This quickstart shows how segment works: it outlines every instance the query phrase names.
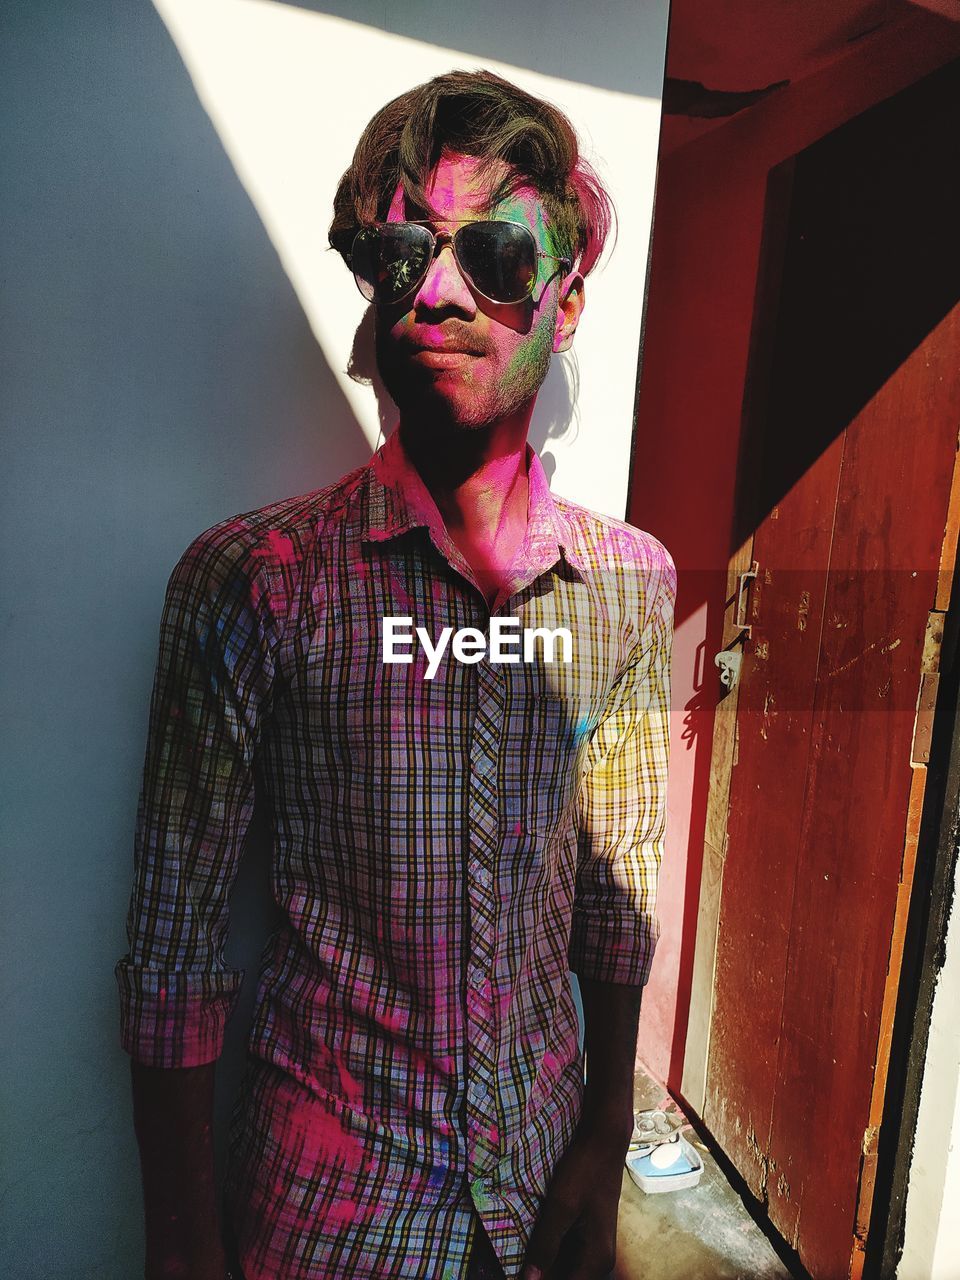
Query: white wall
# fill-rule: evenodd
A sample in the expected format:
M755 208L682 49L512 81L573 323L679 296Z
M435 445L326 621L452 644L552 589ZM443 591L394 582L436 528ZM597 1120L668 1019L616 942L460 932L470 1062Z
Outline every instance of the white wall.
M128 1097L128 1061L119 1049L114 964L125 948L123 924L131 880L132 835L163 586L176 559L193 536L222 517L327 483L368 457L379 426L377 402L343 373L363 304L340 262L323 250L332 190L358 127L387 96L452 65L524 63L514 74L566 106L592 139L620 206L622 237L606 272L591 282L580 352L582 422L575 439L564 423L565 383L558 369L535 430L556 461L558 490L622 514L658 112L667 0L615 0L603 12L569 1L474 0L473 5L343 3L354 22L260 0L163 0L164 21L147 0L25 0L4 7L0 37L0 230L4 259L0 297L0 407L3 417L0 517L3 592L0 700L5 728L0 813L3 1027L0 1061L0 1259L7 1280L129 1280L140 1273L142 1244L139 1179ZM255 859L236 897L235 951L253 971L264 913ZM235 1029L221 1075L221 1119L241 1051ZM389 11L397 31L371 25Z
M940 974L934 1002L908 1190L904 1248L897 1274L899 1280L956 1280L960 1275L960 903L955 899L948 927L945 964Z

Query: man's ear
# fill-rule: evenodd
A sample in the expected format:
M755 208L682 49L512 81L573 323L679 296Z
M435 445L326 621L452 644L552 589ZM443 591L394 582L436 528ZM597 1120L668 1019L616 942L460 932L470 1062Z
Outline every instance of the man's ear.
M553 345L553 352L566 351L571 347L579 319L585 303L585 285L583 277L577 272L572 272L565 277L561 283Z

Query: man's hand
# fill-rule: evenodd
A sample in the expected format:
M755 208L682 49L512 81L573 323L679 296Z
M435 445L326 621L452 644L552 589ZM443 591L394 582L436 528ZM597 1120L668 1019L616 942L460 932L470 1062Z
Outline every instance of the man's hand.
M541 1212L528 1245L520 1280L604 1280L615 1266L618 1209L626 1156L633 1129L633 1080L642 987L603 982L579 976L585 1019L586 1081L582 1112L574 1137L555 1168Z
M615 1265L618 1212L625 1158L632 1130L632 1115L626 1126L612 1130L582 1123L556 1168L526 1252L521 1280L605 1280Z

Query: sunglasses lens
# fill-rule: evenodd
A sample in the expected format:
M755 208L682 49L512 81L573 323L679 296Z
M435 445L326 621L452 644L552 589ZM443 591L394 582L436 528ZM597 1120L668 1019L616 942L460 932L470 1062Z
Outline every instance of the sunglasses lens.
M492 300L505 303L516 302L528 297L534 285L537 271L537 249L532 233L525 226L507 222L481 221L465 225L456 233L455 243L458 260L479 292Z
M355 238L352 250L351 267L360 291L366 299L379 305L387 305L405 296L421 282L429 266L433 242L430 232L424 227L408 223L399 223L361 230Z

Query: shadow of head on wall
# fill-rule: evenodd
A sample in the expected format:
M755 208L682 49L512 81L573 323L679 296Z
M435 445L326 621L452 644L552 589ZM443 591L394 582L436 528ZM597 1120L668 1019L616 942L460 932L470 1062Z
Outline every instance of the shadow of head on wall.
M556 460L548 445L557 441L573 442L579 431L579 411L578 407L580 376L579 366L575 349L554 356L546 379L540 391L529 434L529 442L540 456L548 481L552 481L556 466Z
M377 402L381 438L385 438L396 419L396 408L380 377L376 364L374 335L375 329L375 309L369 305L364 311L355 333L346 372L353 381L361 385L372 386Z
M576 354L572 350L554 357L539 395L529 434L529 442L541 457L548 479L552 478L556 464L552 453L544 451L551 441L575 439L579 426L577 406L580 377ZM355 332L347 371L348 376L360 385L372 386L377 402L381 436L385 438L396 422L397 409L380 377L376 364L374 334L375 312L373 307L367 307Z

